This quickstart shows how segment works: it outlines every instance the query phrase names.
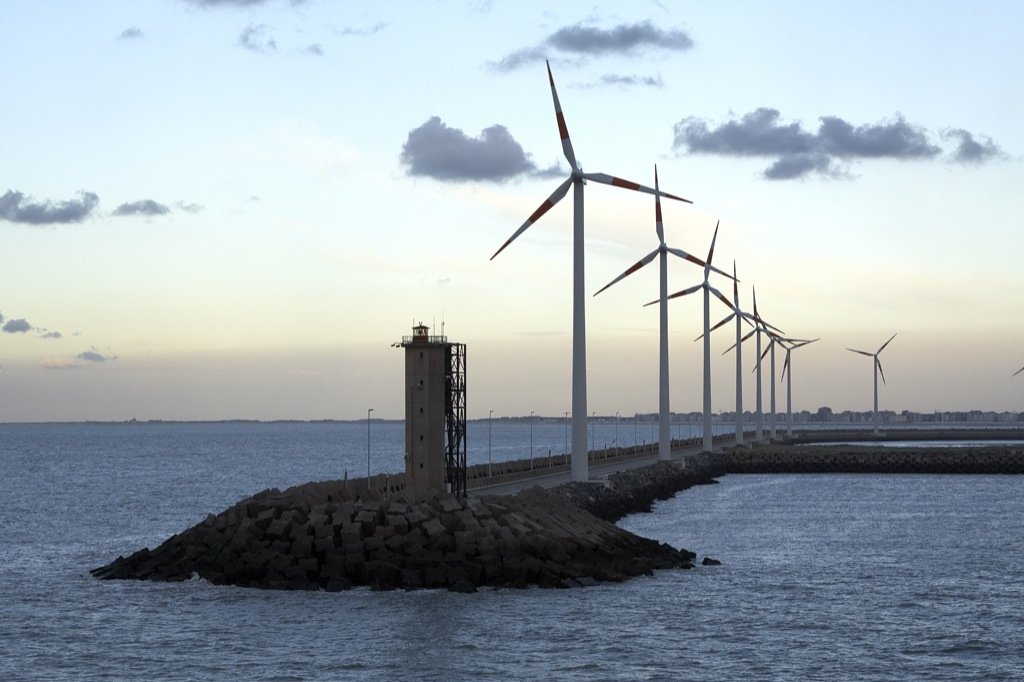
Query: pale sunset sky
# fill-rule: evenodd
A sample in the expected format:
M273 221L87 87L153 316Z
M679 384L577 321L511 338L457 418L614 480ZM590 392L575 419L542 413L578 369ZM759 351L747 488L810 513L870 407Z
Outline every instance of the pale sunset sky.
M1007 1L560 2L343 2L331 0L149 0L86 2L0 0L0 324L0 422L148 419L346 419L403 417L403 351L390 347L420 321L468 346L468 415L562 415L570 409L572 193L492 261L488 259L567 176L544 62L549 59L575 153L583 168L653 186L656 163L662 188L694 203L663 202L666 242L702 258L720 221L713 264L728 271L736 260L742 305L749 309L754 286L761 316L793 337L822 339L793 353L795 409L871 410L871 360L844 349L873 350L898 332L883 354L882 410L1024 410L1024 328L1024 125L1024 2ZM658 329L656 263L594 298L590 295L656 246L653 197L592 182L585 189L589 409L601 415L657 411ZM672 411L700 411L702 303L695 295L670 302ZM714 411L735 407L731 325L712 336ZM700 282L701 269L680 260L669 265L670 292ZM753 409L753 342L744 345L745 409ZM730 282L716 275L712 283L731 295ZM713 301L713 322L728 311Z

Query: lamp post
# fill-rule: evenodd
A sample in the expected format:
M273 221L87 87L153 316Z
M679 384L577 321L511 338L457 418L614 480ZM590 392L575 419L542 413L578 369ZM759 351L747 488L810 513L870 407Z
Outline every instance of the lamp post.
M596 450L596 441L594 433L594 423L596 420L596 412L592 412L591 427L591 450Z
M370 416L374 409L372 408L368 408L367 413L367 485L369 489L370 471L370 442Z
M569 413L570 412L565 412L565 447L564 451L567 455L569 453L568 444Z
M492 430L491 432L492 424L493 410L489 410L488 425L488 477L492 476Z
M533 429L534 411L531 410L530 415L530 459L531 465L530 464L531 471L533 468L533 461L534 457L533 444Z
M619 417L620 415L618 411L615 414L615 433L614 444L617 450L618 446L618 433Z

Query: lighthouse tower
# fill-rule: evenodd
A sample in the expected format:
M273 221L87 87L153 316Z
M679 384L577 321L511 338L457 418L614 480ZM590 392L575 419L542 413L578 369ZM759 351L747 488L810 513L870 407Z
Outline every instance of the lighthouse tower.
M449 342L445 336L430 336L428 327L421 323L413 327L413 335L404 337L398 345L405 349L406 435L405 459L407 488L414 493L450 492L465 496L466 490L466 344Z

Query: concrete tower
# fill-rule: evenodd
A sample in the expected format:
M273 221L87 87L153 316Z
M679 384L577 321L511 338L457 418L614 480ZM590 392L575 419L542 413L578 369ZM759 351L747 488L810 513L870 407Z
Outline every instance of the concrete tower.
M465 495L466 489L465 344L449 343L445 336L430 336L428 327L421 323L413 328L413 336L405 337L399 345L405 349L406 433L405 461L407 486L413 493L450 492Z

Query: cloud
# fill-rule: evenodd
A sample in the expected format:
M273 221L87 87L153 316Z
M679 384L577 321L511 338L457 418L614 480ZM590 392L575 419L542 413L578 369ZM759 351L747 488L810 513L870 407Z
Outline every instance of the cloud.
M632 75L605 74L598 81L591 83L582 85L581 87L589 88L609 86L636 87L636 86L660 88L664 87L664 83L660 74L656 77Z
M368 28L364 29L348 27L336 30L336 33L341 36L369 36L374 35L384 29L388 25L383 22L378 22Z
M170 208L151 199L146 199L122 204L113 211L113 215L118 216L143 215L155 216L170 213Z
M188 203L180 201L174 203L178 208L186 212L191 213L197 213L203 210L204 206L199 204L193 203Z
M72 359L64 358L44 358L39 361L38 365L45 369L65 370L78 368L80 365Z
M10 222L37 225L77 223L88 217L98 204L99 198L95 193L83 191L78 192L78 199L54 202L50 201L34 202L19 191L9 190L0 197L0 220L6 220Z
M119 34L118 39L134 39L143 37L143 32L137 27L133 26L125 29Z
M311 44L304 49L305 53L315 56L323 56L324 52L322 46L319 44Z
M708 154L739 157L772 157L776 158L763 173L766 179L778 180L802 178L814 173L828 177L846 177L842 164L861 159L930 160L940 157L943 150L932 142L927 131L908 122L899 113L891 119L874 124L855 125L835 116L820 117L817 131L806 130L799 122L783 122L778 110L768 108L759 109L712 127L706 120L690 117L682 119L674 125L674 149L693 154ZM968 132L956 130L945 135L960 140L960 147L954 154L955 161L962 150L965 157L981 162L999 153L998 147L987 137L984 143L976 143Z
M81 353L76 356L76 359L97 363L101 363L105 362L109 359L115 359L113 358L109 358L93 350L89 350Z
M58 331L46 331L45 333L41 334L41 338L48 339L60 339L64 336Z
M3 332L12 334L17 333L26 333L34 328L24 319L10 319L0 328Z
M578 24L561 28L545 38L539 45L518 50L507 55L491 67L504 71L513 70L545 58L552 52L579 57L618 55L634 57L651 49L678 51L690 49L694 43L685 32L678 30L662 30L649 21L630 24L621 24L610 29L604 29Z
M243 47L255 53L263 54L276 51L277 47L276 41L272 38L264 38L262 34L266 31L266 26L261 24L257 25L250 24L242 32L239 37L239 44Z
M992 139L981 135L978 140L968 131L961 129L950 129L943 132L943 138L957 141L957 147L952 153L952 162L967 164L979 164L992 159L1006 158L1006 155Z
M429 177L443 181L504 181L520 175L549 175L558 169L538 169L529 156L503 125L495 125L484 129L478 137L472 139L460 130L448 126L436 115L409 133L400 157L408 175Z

